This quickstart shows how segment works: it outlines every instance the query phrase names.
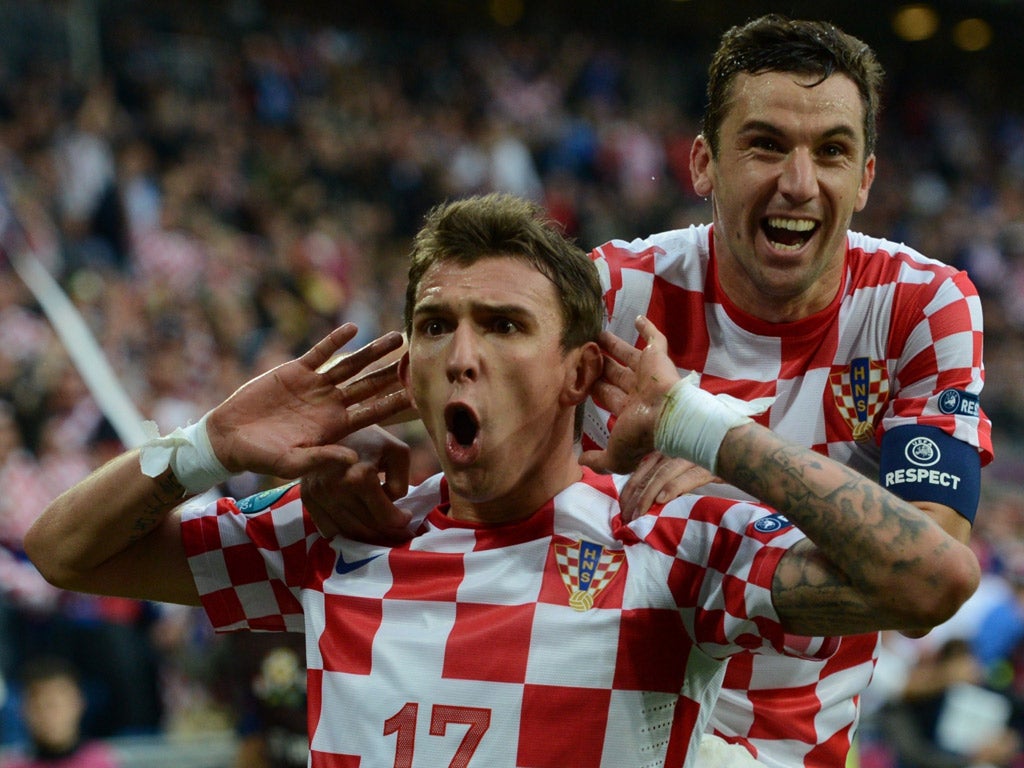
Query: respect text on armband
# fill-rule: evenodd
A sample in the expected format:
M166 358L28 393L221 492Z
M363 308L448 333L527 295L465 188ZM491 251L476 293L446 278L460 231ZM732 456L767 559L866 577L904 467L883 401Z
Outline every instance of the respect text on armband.
M886 488L890 488L896 485L907 483L926 483L932 485L946 487L955 490L959 488L961 478L951 473L934 469L915 468L911 467L890 471L885 474L884 483Z
M914 502L934 502L949 506L969 521L973 521L977 510L980 494L980 457L976 447L930 425L908 424L888 430L883 437L879 469L879 479L883 486L899 497ZM957 406L963 414L963 404Z

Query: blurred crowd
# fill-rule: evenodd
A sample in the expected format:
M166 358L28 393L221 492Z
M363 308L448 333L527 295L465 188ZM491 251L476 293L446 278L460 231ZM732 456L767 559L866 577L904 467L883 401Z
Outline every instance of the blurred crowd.
M706 61L698 49L657 42L633 47L593 32L465 32L449 35L350 29L191 6L177 13L126 14L96 26L92 58L69 42L69 3L18 4L16 24L5 24L0 55L0 185L4 199L0 230L5 255L28 241L34 254L67 292L138 411L166 431L199 417L243 380L297 354L343 320L360 324L358 343L400 325L408 242L428 206L447 198L496 188L541 200L584 248L707 219L709 203L693 195L686 162L701 110ZM100 407L38 302L4 257L0 267L0 602L1 744L25 738L18 707L18 669L42 651L71 659L79 669L90 704L84 725L93 737L237 727L240 709L222 660L237 655L190 610L62 593L45 584L20 552L21 535L47 502L124 447L125 439ZM979 666L977 685L1000 690L1016 708L1024 691L1024 501L1020 491L1024 416L1024 112L996 105L979 109L971 91L911 85L891 71L879 143L879 175L856 229L909 243L926 254L969 270L985 302L987 383L981 403L995 424L997 463L990 468L974 541L990 580L957 627L921 641L899 640L873 712L912 698L914 665L939 664L947 641L964 643ZM410 426L399 434L416 446L414 470L419 479L437 467L422 435ZM274 478L240 477L221 490L239 497L277 482ZM885 768L910 764L879 748L863 758ZM979 631L998 609L997 631ZM878 744L896 737L873 730ZM241 682L264 679L249 669Z

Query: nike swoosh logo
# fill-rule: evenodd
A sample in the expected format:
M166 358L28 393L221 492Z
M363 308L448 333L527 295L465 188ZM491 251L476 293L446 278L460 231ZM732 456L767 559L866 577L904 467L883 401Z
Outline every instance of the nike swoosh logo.
M336 573L343 575L350 573L366 565L382 555L379 554L375 555L359 560L348 562L344 559L344 554L339 551L339 556L335 567Z

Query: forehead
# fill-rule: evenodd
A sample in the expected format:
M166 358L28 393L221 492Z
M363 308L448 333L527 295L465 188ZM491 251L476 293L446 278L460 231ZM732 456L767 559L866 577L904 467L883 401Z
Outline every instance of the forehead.
M751 121L766 122L785 130L805 130L817 132L827 132L843 127L853 130L857 136L863 139L864 106L856 83L846 74L835 74L819 82L820 76L780 72L767 72L758 74L741 73L737 75L732 87L730 99L724 122L738 131Z
M439 261L427 269L418 285L415 306L442 304L449 305L471 303L518 306L540 312L544 311L558 313L559 302L553 283L526 259L503 256L482 257L471 264L465 265L452 260Z

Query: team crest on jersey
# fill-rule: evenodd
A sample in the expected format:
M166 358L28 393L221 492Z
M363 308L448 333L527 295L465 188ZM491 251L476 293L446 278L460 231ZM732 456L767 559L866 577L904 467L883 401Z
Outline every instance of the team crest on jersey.
M874 437L874 419L887 402L889 394L888 370L883 362L870 360L863 357L853 359L847 367L830 374L829 381L836 405L840 413L850 426L855 442L867 442Z
M560 575L570 594L569 605L577 611L586 611L593 607L595 598L603 591L617 574L625 558L624 552L607 549L600 545L582 540L568 544L554 543L555 557Z

